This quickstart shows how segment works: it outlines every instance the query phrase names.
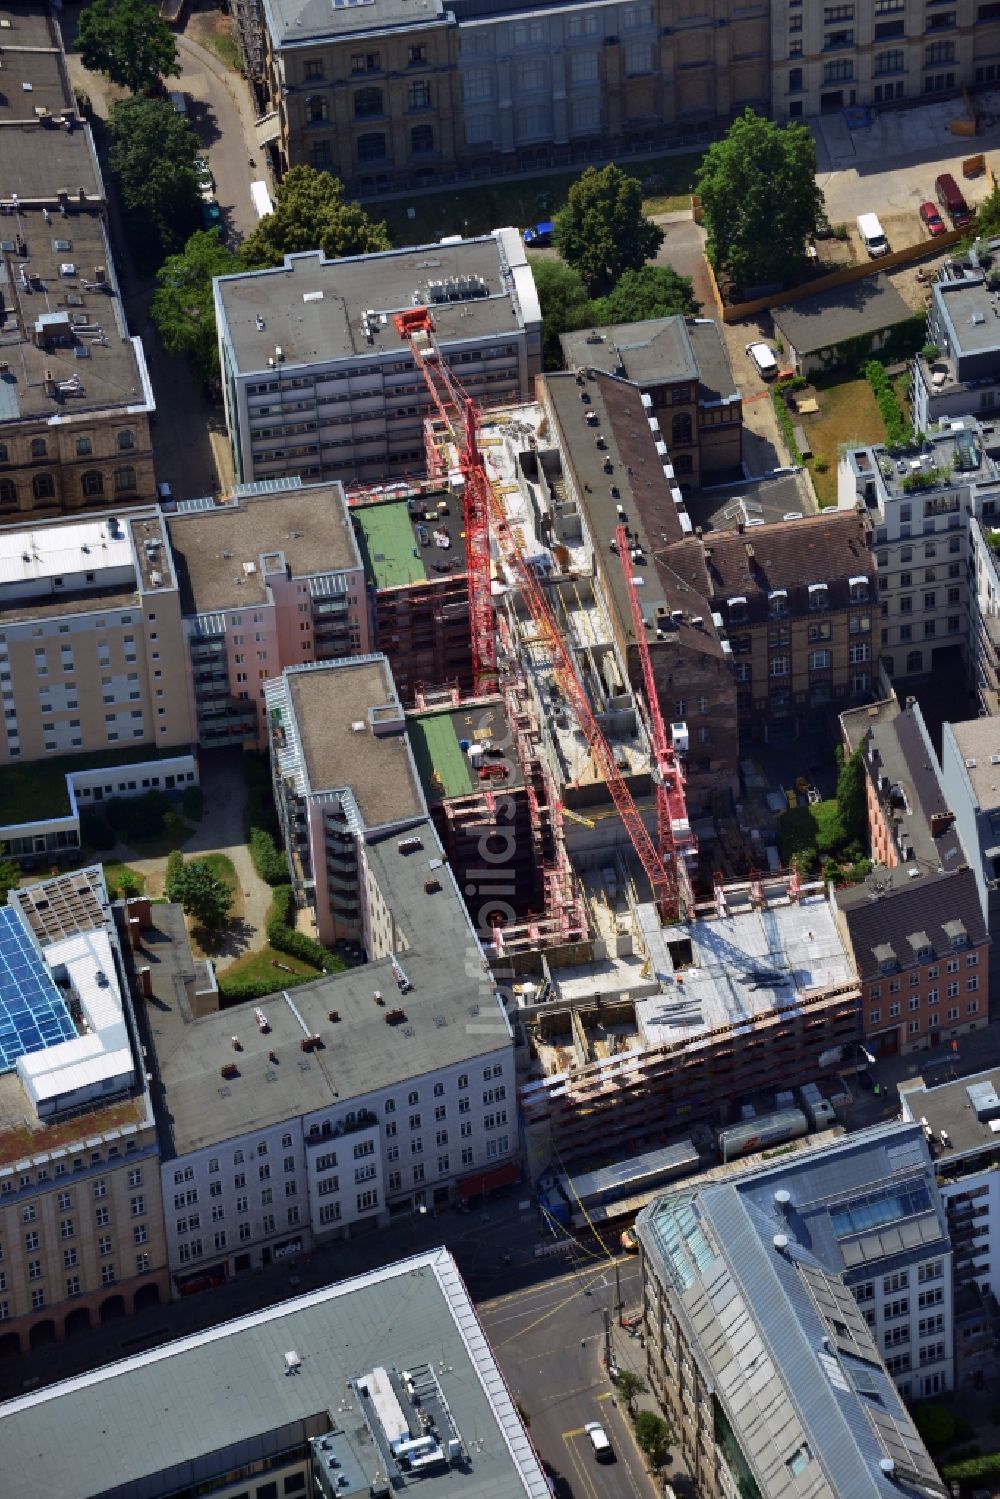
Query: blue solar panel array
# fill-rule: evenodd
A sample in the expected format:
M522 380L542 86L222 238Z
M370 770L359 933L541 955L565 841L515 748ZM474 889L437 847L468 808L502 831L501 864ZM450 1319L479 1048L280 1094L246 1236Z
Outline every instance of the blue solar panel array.
M12 1069L20 1055L31 1053L73 1038L76 1031L67 1007L47 968L38 955L14 910L9 907L0 907L0 1072Z

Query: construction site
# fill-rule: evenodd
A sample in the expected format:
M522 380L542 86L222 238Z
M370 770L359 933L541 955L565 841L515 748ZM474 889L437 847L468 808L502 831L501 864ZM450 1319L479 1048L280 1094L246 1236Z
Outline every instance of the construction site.
M651 563L660 544L682 542L692 531L657 425L635 388L592 371L543 380L539 403L482 412L469 399L436 349L432 312L418 307L395 319L431 394L435 413L426 423L427 482L417 487L349 496L379 616L377 640L389 656L404 646L405 629L385 627L406 615L410 591L441 586L427 568L442 567L455 631L464 630L465 674L436 662L405 668L408 736L424 795L516 1028L525 1150L532 1176L571 1161L575 1169L669 1142L694 1127L729 1123L748 1094L822 1076L852 1054L860 1034L857 984L824 888L781 874L728 883L712 870L715 813L730 808L738 787L736 742L701 731L697 749L677 700L689 694L702 723L736 724L730 653L723 624L685 584ZM660 536L651 534L650 505L666 508ZM644 521L633 506L638 487L645 486Z

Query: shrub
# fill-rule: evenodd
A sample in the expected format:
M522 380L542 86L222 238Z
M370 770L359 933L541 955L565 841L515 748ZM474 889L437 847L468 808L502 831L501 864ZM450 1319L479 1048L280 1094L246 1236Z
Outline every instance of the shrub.
M925 361L932 362L938 358L940 351L938 345L929 341L921 348L920 352Z
M154 837L163 828L165 816L172 811L168 796L162 791L151 791L141 796L115 798L105 803L105 815L112 827L125 839L142 839Z
M778 423L785 441L791 460L798 465L802 463L802 455L795 440L792 423L782 393L776 388L772 388L772 400Z
M284 952L325 972L337 971L343 965L325 948L313 939L295 930L293 925L294 909L294 893L291 885L285 884L275 888L266 924L266 937L269 944L277 950Z
M181 795L181 807L183 815L190 822L197 823L202 820L204 808L204 795L201 787L192 785L185 788Z
M168 856L166 865L164 890L168 901L179 903L182 889L184 862L183 856L179 850L172 850Z
M832 231L833 237L842 242L846 242L848 238L848 227L846 223L838 223L832 226Z
M942 1465L939 1470L942 1479L947 1483L958 1482L963 1489L980 1479L1000 1477L1000 1453L990 1453L955 1462L949 1462Z
M928 1449L932 1454L946 1446L953 1440L955 1433L955 1418L951 1410L945 1405L934 1402L919 1402L913 1407L912 1414L918 1431Z
M273 886L287 884L289 871L286 857L277 847L274 839L270 833L259 827L252 827L250 831L249 846L253 864L258 876L267 883Z
M778 831L778 845L782 864L788 866L796 853L807 853L816 856L817 831L810 807L797 807L782 814L779 820Z
M891 448L903 447L912 442L913 438L912 430L906 420L887 375L885 367L878 359L872 359L864 366L864 374L873 391L885 428L887 445Z
M84 845L98 852L111 851L118 841L115 833L105 818L96 812L83 812L81 816L81 840Z
M188 827L178 812L171 808L164 813L162 821L162 829L172 837L188 834Z
M276 971L274 978L247 978L236 975L231 978L224 974L218 977L218 986L221 999L227 1004L234 1004L244 1001L260 999L270 994L294 987L307 981L312 976L292 974Z
M815 843L820 854L832 853L844 843L845 832L838 805L837 800L826 800L818 803L809 808L815 827Z

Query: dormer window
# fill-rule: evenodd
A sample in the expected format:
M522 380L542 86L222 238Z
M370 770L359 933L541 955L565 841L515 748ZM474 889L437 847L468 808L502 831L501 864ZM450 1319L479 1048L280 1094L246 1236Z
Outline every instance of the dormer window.
M818 612L826 610L829 606L829 591L827 583L816 583L808 585L809 605L810 611Z
M858 576L849 578L850 596L851 603L859 603L866 602L869 598L869 581L867 576Z
M948 938L953 951L958 951L968 946L969 940L968 932L961 920L954 919L942 923L943 930Z
M788 591L782 588L773 590L768 594L769 608L769 613L772 618L784 617L788 611Z
M727 599L730 623L734 624L745 623L748 618L748 604L745 596L735 596Z
M878 944L873 949L873 955L882 975L892 974L899 970L899 961L894 949L889 943Z

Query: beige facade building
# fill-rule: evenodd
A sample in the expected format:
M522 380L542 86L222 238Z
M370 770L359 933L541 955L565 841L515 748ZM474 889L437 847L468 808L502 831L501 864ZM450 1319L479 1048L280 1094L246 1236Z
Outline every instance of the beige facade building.
M140 339L129 332L108 238L104 188L90 130L80 119L69 81L59 28L47 5L30 3L2 11L4 86L0 98L0 227L5 275L0 373L0 525L21 524L26 514L49 515L153 500L156 494L149 424L155 403Z
M169 553L168 538L160 511L152 509L40 523L32 529L0 531L0 612L0 683L5 733L0 738L0 765L91 752L107 753L109 764L120 750L132 758L139 747L161 752L190 744L194 733L182 645L180 596Z
M0 1002L5 1020L0 1048L0 1356L10 1356L78 1332L162 1299L168 1289L156 1128L137 1045L126 968L101 871L96 866L15 892L0 913L0 942L6 973Z

